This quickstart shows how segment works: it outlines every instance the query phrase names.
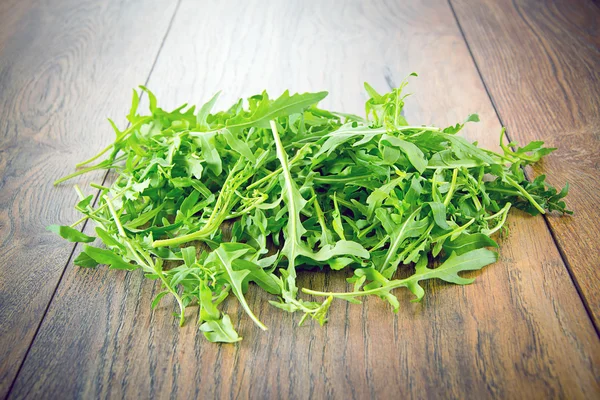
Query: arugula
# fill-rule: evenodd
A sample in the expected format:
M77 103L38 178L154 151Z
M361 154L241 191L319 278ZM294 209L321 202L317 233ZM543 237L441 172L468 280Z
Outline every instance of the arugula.
M528 182L522 169L553 151L538 140L520 148L516 143L504 144L504 129L501 133L501 155L481 148L458 135L467 123L480 120L474 113L463 122L446 128L409 124L403 114L406 80L399 87L383 95L367 84L366 118L321 109L316 106L328 93L283 94L274 100L265 92L237 102L226 110L214 112L219 92L198 109L184 105L169 112L159 107L156 97L145 87L135 91L127 119L131 125L122 131L109 119L115 134L114 142L80 165L81 169L55 182L59 183L96 169L114 169L116 177L110 186L91 184L101 192L96 204L75 186L79 199L75 207L83 216L70 226L47 227L68 241L90 243L98 239L104 247L86 245L73 263L89 268L107 264L111 269L139 270L149 279L157 280L162 288L151 304L154 310L170 295L179 308L179 322L183 325L188 307L197 307L199 329L209 341L233 343L241 340L229 316L219 309L227 297L235 297L248 317L262 329L267 329L252 310L245 297L250 285L269 293L271 305L289 312L304 312L300 324L310 317L323 324L333 298L357 303L362 296L377 296L389 302L396 312L401 306L392 291L407 287L419 302L426 293L420 282L433 279L465 286L474 280L460 275L496 262L497 254L487 248L499 246L491 236L502 230L511 207L534 214L556 211L570 214L563 199L568 193L568 185L559 191L546 183L544 174ZM353 290L343 293L329 293L296 286L297 270L327 269L348 271ZM88 219L94 220L96 236L86 235L76 227ZM140 116L138 108L142 92L149 97L149 113ZM413 274L403 279L396 278L399 269L413 269ZM302 292L325 300L313 301L302 298Z

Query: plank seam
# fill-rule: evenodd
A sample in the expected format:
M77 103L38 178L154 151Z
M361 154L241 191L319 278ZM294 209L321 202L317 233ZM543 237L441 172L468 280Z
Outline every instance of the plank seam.
M598 337L600 337L600 327L595 320L588 301L585 297L577 278L574 273L566 255L556 236L554 231L548 219L548 215L542 215L553 242L559 253L569 275L575 287L579 297L593 326ZM475 58L473 53L458 17L451 0L447 0L450 9L453 15L458 28L480 79L483 85L487 95L491 102L494 111L501 125L505 126L492 95ZM509 134L509 130L506 128L506 137L509 142L512 141ZM524 171L527 179L530 180L528 174Z
M68 267L75 253L78 243L75 243L69 255L45 309L27 349L8 390L5 399L9 398L14 388L14 386L19 376L32 347L46 318L47 314L59 288ZM153 72L170 31L180 6L182 0L178 0L171 18L168 25L149 72L144 84L146 86L148 83ZM94 199L93 206L95 206L100 196L101 190L98 190ZM107 170L102 180L102 185L104 185L111 170ZM90 219L86 219L80 231L83 233Z

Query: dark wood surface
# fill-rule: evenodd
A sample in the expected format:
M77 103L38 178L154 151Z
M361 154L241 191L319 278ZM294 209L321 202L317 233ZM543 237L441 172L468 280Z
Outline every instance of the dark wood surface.
M226 305L244 340L236 345L210 345L197 330L193 313L182 329L171 315L175 307L166 301L152 313L149 304L159 288L135 272L79 269L69 264L61 277L72 247L43 232L43 225L75 219L71 188L52 189L50 181L99 148L112 134L103 117L125 115L131 87L146 80L164 106L203 101L222 88L223 104L261 90L330 90L325 106L362 114L363 80L383 90L414 70L421 74L409 87L416 93L405 110L409 121L447 125L477 111L483 122L469 127L465 134L485 147L496 148L500 124L494 105L514 138L521 140L505 113L518 114L520 106L539 107L552 99L552 89L538 93L538 103L505 88L501 79L496 93L486 74L510 77L511 68L498 61L487 73L480 58L502 57L502 44L491 41L509 34L493 8L435 1L398 3L241 1L205 2L182 0L180 5L170 2L74 6L52 2L38 8L20 2L8 7L0 4L1 20L8 19L7 10L36 24L0 24L1 180L0 352L0 393L13 398L120 398L125 397L222 398L402 398L591 398L599 396L600 342L584 304L563 259L575 270L569 257L586 251L580 244L562 245L563 258L544 219L515 213L509 218L510 235L501 242L501 260L478 274L476 284L462 287L433 283L424 302L412 304L407 293L397 293L404 306L396 316L383 302L371 298L361 306L335 302L325 328L313 323L297 328L298 318L268 306L268 296L251 289L250 304L270 330L262 333L232 301ZM345 290L344 275L319 273L299 277L304 286ZM583 109L598 90L572 97L570 109ZM34 84L27 83L46 70L59 71ZM579 150L569 142L556 142L567 153ZM590 231L590 222L574 216L571 221ZM555 234L561 220L548 219ZM598 245L597 235L579 239ZM554 169L554 184L566 176ZM76 180L82 186L101 175ZM548 141L557 140L558 131L550 131ZM578 29L584 31L589 20L581 19ZM514 119L531 125L525 114ZM480 33L477 24L494 26ZM591 289L599 282L590 274ZM485 43L479 52L473 41ZM66 34L62 42L50 38ZM545 163L538 173L555 164ZM581 141L594 139L581 133Z
M130 96L123 88L131 88L147 79L175 7L168 1L136 1L130 2L65 0L42 2L25 0L0 2L0 305L0 397L6 395L32 341L66 265L73 246L45 230L45 226L55 223L69 224L79 218L72 206L78 197L70 185L54 188L52 181L71 172L75 163L92 155L114 135L106 126L106 117L113 116L121 125L125 121L123 110L128 107ZM82 189L90 181L101 181L103 173L95 173L79 180ZM145 19L154 21L150 27Z
M483 79L510 138L521 143L543 139L548 145L560 149L545 160L544 164L535 170L536 175L545 173L554 185L570 184L569 204L576 214L573 218L545 217L598 329L600 325L600 292L597 287L600 280L600 250L597 245L600 234L599 210L600 198L600 5L591 1L577 0L532 1L490 0L484 1L453 0L454 7Z

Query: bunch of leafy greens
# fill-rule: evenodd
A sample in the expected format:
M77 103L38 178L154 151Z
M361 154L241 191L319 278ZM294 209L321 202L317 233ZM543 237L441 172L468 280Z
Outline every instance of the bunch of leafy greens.
M384 96L365 83L370 98L366 104L366 118L319 109L317 105L328 93L283 94L273 101L266 92L237 102L226 111L211 113L218 94L197 111L184 105L170 112L158 108L155 96L142 86L149 99L150 115L138 115L139 94L135 90L127 129L121 132L111 120L117 138L95 157L78 165L82 169L56 183L92 170L113 169L119 174L110 188L92 183L100 192L97 202L77 189L80 199L75 208L84 216L72 225L49 227L69 241L90 243L96 239L74 228L87 219L94 220L96 236L105 244L102 248L85 245L74 264L87 268L105 264L114 269L141 270L148 279L159 280L163 290L153 301L152 308L166 295L173 297L179 306L179 321L183 324L185 307L198 306L200 329L210 342L235 342L241 340L228 317L218 307L232 293L252 320L263 329L267 329L253 313L244 296L251 281L273 296L272 305L290 312L299 311L323 323L333 297L356 303L361 296L376 295L389 302L396 312L400 306L392 290L405 286L419 301L425 294L419 282L434 278L461 285L473 282L458 273L478 269L496 261L498 254L486 248L498 246L490 236L502 228L511 206L536 214L551 210L567 213L563 199L568 187L559 192L544 182L544 175L527 182L522 169L553 150L535 141L520 149L513 143L502 145L503 155L483 149L457 135L464 124L442 128L408 124L402 113L404 102L403 85ZM297 268L347 269L354 290L346 293L327 293L304 288L303 292L325 301L308 301L299 297L296 281ZM394 278L399 268L415 270L407 279ZM477 115L470 115L465 122L478 121ZM104 156L104 161L88 166Z

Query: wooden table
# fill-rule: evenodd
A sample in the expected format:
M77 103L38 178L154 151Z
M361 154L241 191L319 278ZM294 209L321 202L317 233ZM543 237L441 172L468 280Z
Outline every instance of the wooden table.
M600 394L600 290L600 30L600 7L590 0L527 1L523 0L332 1L56 0L5 0L0 3L0 394L9 398L381 398L598 398ZM363 114L363 80L384 91L415 70L421 76L409 85L414 94L406 107L408 121L445 126L477 111L483 122L470 125L464 134L488 148L496 148L501 125L505 125L511 141L543 140L559 149L532 173L547 173L553 185L572 184L568 201L574 217L529 217L515 211L509 219L510 235L501 241L500 260L479 273L475 284L463 287L432 283L423 303L410 303L408 294L398 292L403 308L395 315L384 302L372 298L360 306L335 301L328 325L296 327L300 316L280 312L267 304L268 296L251 290L249 303L271 330L260 332L233 302L226 305L245 341L234 345L212 345L198 332L193 315L181 330L171 314L176 306L166 301L152 313L149 304L160 288L137 273L73 268L72 259L81 249L44 230L48 224L74 222L76 195L69 184L54 188L51 181L72 171L75 163L96 153L114 134L104 118L111 117L124 127L132 87L147 83L166 108L185 102L203 102L221 88L224 103L263 90L330 91L323 106ZM342 274L301 275L302 284L334 290L346 289ZM111 178L94 172L75 181L81 186Z

